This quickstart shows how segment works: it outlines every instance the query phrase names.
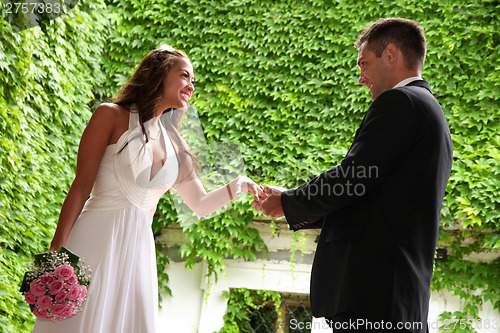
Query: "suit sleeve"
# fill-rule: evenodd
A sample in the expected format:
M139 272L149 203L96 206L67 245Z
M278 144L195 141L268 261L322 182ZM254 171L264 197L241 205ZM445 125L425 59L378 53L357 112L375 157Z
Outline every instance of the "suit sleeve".
M287 220L292 230L308 228L321 227L320 219L369 195L398 167L398 163L409 154L414 143L417 139L421 125L410 98L403 92L396 89L391 89L378 96L367 112L364 120L359 128L348 152L340 164L321 174L299 187L285 191L281 195L282 206Z

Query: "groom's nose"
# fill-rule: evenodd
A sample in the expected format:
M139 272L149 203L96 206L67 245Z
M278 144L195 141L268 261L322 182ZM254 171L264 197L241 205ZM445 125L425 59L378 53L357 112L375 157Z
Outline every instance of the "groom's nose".
M366 79L364 75L362 74L364 73L360 73L359 80L358 79L359 84L363 85L364 84L366 83Z

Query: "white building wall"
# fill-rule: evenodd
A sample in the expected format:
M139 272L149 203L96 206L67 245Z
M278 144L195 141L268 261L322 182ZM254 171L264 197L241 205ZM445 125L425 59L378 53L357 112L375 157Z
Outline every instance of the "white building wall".
M219 274L218 282L212 281L207 284L205 263L201 262L195 264L193 269L184 268L184 262L172 260L166 271L170 278L169 286L172 291L172 296L164 295L161 309L159 315L159 332L192 333L207 333L218 332L223 325L223 317L227 310L227 298L222 295L222 291L228 291L233 288L243 288L267 290L288 293L308 294L311 267L311 263L299 263L302 255L298 254L292 270L292 263L288 260L269 259L272 255L265 259L260 259L255 262L249 262L241 260L226 260L225 275ZM463 309L464 304L460 304L460 299L446 292L442 291L432 293L430 302L429 319L429 326L430 332L438 332L438 327L444 323L438 321L438 316L444 311L455 311ZM269 248L270 254L285 250L289 249L291 241L290 231L280 230L277 237L272 236L268 226L259 231ZM477 328L478 333L500 333L500 315L498 311L493 309L491 303L486 303L478 315L484 320L489 320L492 325L488 328ZM178 246L184 241L180 230L170 229L165 233L163 240L173 246ZM318 231L306 231L306 241L303 247L306 254L311 256L316 246L314 241ZM321 320L314 318L312 333L332 332L323 328Z
M169 286L172 292L172 296L168 295L162 295L162 301L159 313L158 333L164 333L168 332L177 333L186 333L197 332L199 325L201 309L203 302L204 290L199 287L202 280L202 270L203 266L200 264L195 265L192 269L186 269L183 262L172 262L166 270L169 276Z
M192 270L184 267L184 262L172 263L167 270L173 295L169 296L165 295L159 317L159 332L192 333L207 333L218 332L223 325L223 317L227 310L227 299L222 295L222 291L234 288L242 288L272 290L280 292L301 293L309 294L310 265L295 265L293 277L290 268L290 263L272 264L260 262L246 262L235 260L226 260L226 277L220 277L217 283L212 282L210 290L206 290L205 268L203 263L197 263ZM438 332L438 315L444 311L455 311L463 309L463 304L460 304L459 298L446 292L433 292L430 300L429 323L430 332ZM500 314L492 307L491 303L486 303L479 315L483 320L487 319L492 323L496 323L496 329L492 326L488 329L483 328L476 331L480 333L500 333ZM332 332L328 330L323 330L320 318L314 320L312 333Z

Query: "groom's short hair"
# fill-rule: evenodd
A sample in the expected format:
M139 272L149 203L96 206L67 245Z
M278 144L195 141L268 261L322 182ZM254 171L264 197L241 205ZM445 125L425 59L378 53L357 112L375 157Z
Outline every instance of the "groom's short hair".
M387 18L378 20L362 32L354 45L359 49L363 43L366 43L376 56L380 57L388 44L393 43L400 49L404 56L406 68L412 69L416 67L421 69L425 60L426 50L426 41L423 28L416 22L411 20L400 18Z

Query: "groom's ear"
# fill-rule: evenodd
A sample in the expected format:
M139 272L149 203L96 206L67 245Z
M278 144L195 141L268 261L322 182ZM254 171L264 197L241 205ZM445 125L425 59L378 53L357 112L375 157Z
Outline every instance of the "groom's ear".
M389 43L386 47L382 55L386 61L390 64L394 64L397 62L403 60L399 58L401 58L402 54L399 49L394 43Z

